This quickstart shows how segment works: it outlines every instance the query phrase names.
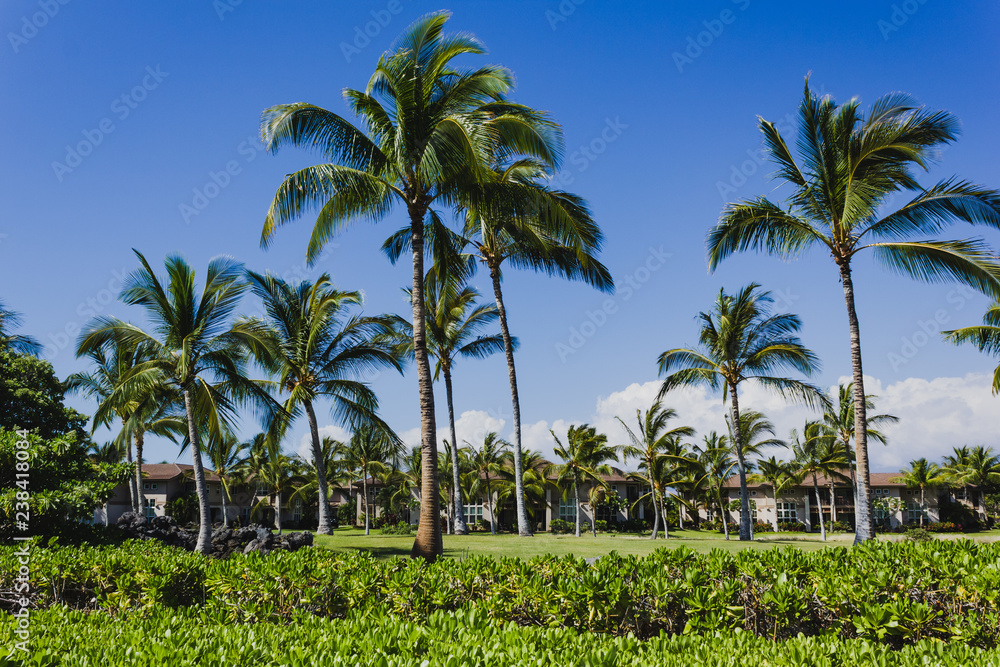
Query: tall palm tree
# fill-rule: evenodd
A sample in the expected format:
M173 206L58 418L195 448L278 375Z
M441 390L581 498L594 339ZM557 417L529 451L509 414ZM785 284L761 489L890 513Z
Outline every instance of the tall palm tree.
M622 448L622 452L626 458L639 458L639 469L646 472L646 480L650 487L653 487L652 475L655 467L655 461L664 455L671 439L680 436L691 436L695 433L691 426L682 426L667 430L667 423L678 416L676 410L663 406L662 401L656 400L651 407L644 412L640 410L636 410L637 432L632 430L621 418L616 417L625 430L630 443ZM660 519L663 515L655 494L653 494L654 520L650 539L657 539Z
M232 499L233 491L241 487L247 482L245 460L244 454L249 448L253 441L239 442L236 436L226 433L218 437L213 434L208 434L205 440L205 452L208 462L220 479L220 483L222 494L222 511L223 527L228 529L228 504Z
M547 165L537 160L521 159L501 168L498 164L489 172L492 182L491 194L506 193L512 188L524 188L534 195L531 210L502 210L498 213L486 205L473 201L466 202L467 216L463 235L472 247L472 253L489 273L496 301L511 391L515 474L515 497L519 536L531 535L522 483L523 471L519 469L522 451L520 404L514 358L515 340L510 333L501 284L504 264L516 268L526 268L551 275L559 274L569 279L581 280L604 292L614 292L614 283L609 271L595 258L602 244L602 233L592 218L584 200L569 193L548 188L543 183Z
M385 472L397 458L401 456L404 448L397 435L386 427L369 424L365 424L355 429L350 438L344 453L345 463L349 469L358 471L361 475L365 521L365 535L370 535L370 519L368 479L376 474ZM422 493L421 507L427 498ZM426 468L421 472L426 475Z
M542 457L541 452L534 450L522 450L521 458L522 482L521 487L524 493L528 513L533 525L538 522L536 511L549 505L547 498L550 490L555 488L548 476L554 464ZM516 493L514 455L512 451L506 451L504 465L500 473L504 484L498 492L498 504L502 505L509 501Z
M685 386L704 384L723 391L723 402L731 401L731 424L742 424L739 408L739 386L750 380L785 397L801 400L810 405L826 406L829 402L819 389L808 383L774 374L785 369L794 370L808 376L820 367L815 354L804 346L796 334L801 327L801 320L794 314L769 314L769 304L773 302L769 292L761 291L757 284L750 284L732 297L721 290L712 311L701 313L700 349L677 348L665 351L658 359L660 375L666 375L659 393L660 398L670 390ZM740 481L740 540L752 540L742 428L738 428L730 435L737 458Z
M925 493L927 488L937 486L944 482L945 477L941 469L935 464L928 462L926 458L919 458L910 462L910 469L901 471L901 476L895 480L905 484L910 489L916 488L920 490L920 504L921 510L919 524L921 528L924 524L924 513L926 509Z
M491 534L495 535L498 521L498 517L495 511L493 488L493 481L500 477L503 471L505 455L510 447L510 443L503 439L495 432L490 432L485 435L483 443L477 447L466 441L470 471L474 476L474 493L479 496L479 484L485 484L486 496L491 519L490 523Z
M261 509L273 499L275 526L279 535L282 533L282 512L287 506L295 487L301 480L292 457L283 453L279 439L275 435L276 431L273 429L266 433L258 433L243 444L248 452L241 465L244 469L243 474L245 479L252 480L255 486L255 496L261 493L261 498L254 507L254 511Z
M779 495L785 490L796 483L795 475L796 471L793 463L778 460L773 456L757 462L757 473L748 477L751 481L771 485L776 505L773 523L774 532L778 532L777 504Z
M81 333L78 349L80 354L89 354L114 342L145 349L149 358L136 364L114 392L116 400L142 388L165 387L183 396L188 438L191 444L193 472L199 505L200 527L196 550L207 555L211 549L211 516L203 465L199 430L204 428L214 435L221 435L232 421L239 406L252 403L260 409L265 419L271 419L281 409L267 393L264 384L247 378L246 363L249 350L263 359L267 351L261 343L261 332L246 323L231 324L232 315L246 287L242 265L222 256L210 261L202 294L196 293L195 272L181 257L171 255L166 261L168 281L165 286L141 253L135 251L142 267L126 278L120 297L125 303L143 307L154 327L154 333L148 333L136 326L114 318L98 318Z
M776 177L792 186L784 208L764 197L728 204L708 238L709 267L714 270L723 259L737 251L758 250L789 259L817 246L829 253L840 272L850 331L852 374L855 391L856 447L859 471L856 543L874 537L869 489L870 485L860 330L855 305L852 262L859 252L871 249L879 263L899 273L927 281L956 280L995 296L1000 293L1000 268L992 259L995 254L980 240L929 240L955 221L1000 227L1000 195L994 190L951 178L926 189L919 185L912 172L914 167L927 169L938 148L957 139L959 121L949 113L920 107L907 95L893 92L876 101L865 116L855 98L839 106L828 96L821 99L810 91L807 77L799 114L798 159L773 123L760 119L765 145L778 168ZM916 193L903 207L885 213L892 195L906 190Z
M956 344L970 343L978 348L982 352L1000 356L1000 300L990 305L983 317L983 325L966 327L944 332L946 341ZM994 370L992 388L993 394L1000 394L1000 364Z
M20 326L22 321L21 314L7 308L4 302L0 299L0 352L11 352L26 355L37 356L43 349L41 344L33 337L21 334L14 334L12 330Z
M850 463L843 448L838 446L819 421L807 421L800 436L796 431L792 432L792 446L795 467L801 477L811 476L816 500L822 539L826 541L826 531L823 515L823 506L818 484L818 476L823 475L829 478L842 476L840 471ZM836 499L831 497L831 507Z
M968 485L962 479L963 475L969 464L971 454L971 450L969 446L953 446L953 453L943 457L943 462L942 469L951 484L962 487L962 500L968 500Z
M478 335L481 330L496 321L498 313L494 304L477 304L480 294L475 288L462 284L462 276L448 275L437 266L427 273L425 284L425 311L427 316L426 329L428 352L436 360L433 381L442 376L445 384L451 442L457 442L452 381L452 370L458 357L473 358L485 358L504 349L500 334ZM452 494L454 533L463 535L469 532L465 522L458 456L450 456L452 479L449 485ZM403 347L412 356L412 336L410 323L402 322L401 326L411 342Z
M261 275L251 271L247 273L252 291L263 301L266 318L249 321L254 326L271 332L265 339L280 391L288 394L284 406L285 413L293 417L304 410L310 427L313 467L317 476L318 510L318 534L330 534L332 527L329 507L327 482L315 402L322 397L331 400L331 413L339 423L350 426L367 421L378 421L378 400L371 388L360 379L366 374L386 368L402 369L388 345L380 341L392 331L392 321L387 317L347 316L351 307L361 307L362 297L359 292L337 290L326 273L313 282L305 281L292 285L271 274ZM282 420L280 437L290 424L290 420Z
M555 167L561 152L561 138L556 125L537 112L502 99L513 87L513 74L504 67L487 66L474 70L459 69L453 61L460 56L482 55L486 48L468 34L441 35L450 14L441 11L421 17L403 32L392 51L382 55L365 90L346 89L343 96L368 131L363 131L339 115L311 104L300 103L274 106L263 113L262 134L267 150L273 153L288 144L320 149L330 162L308 167L288 176L278 190L264 224L261 244L268 245L277 227L302 215L307 210L319 210L307 252L312 262L329 239L354 218L383 219L397 203L406 209L412 262L412 306L413 340L420 398L423 481L420 523L411 555L434 561L442 552L437 491L437 447L431 372L427 353L423 289L426 217L434 204L449 206L480 189L486 155L527 153Z
M742 455L746 474L750 474L757 464L751 461L750 456L760 457L762 448L769 447L787 447L787 442L773 437L776 431L773 423L769 421L763 413L753 410L748 410L740 412L740 433L739 438L735 436L731 415L726 415L725 419L729 435L726 442L733 443L738 441L742 443ZM752 515L755 505L751 504L748 510L751 519L750 528L752 538L754 522Z
M607 445L607 435L597 433L594 427L585 424L580 426L570 426L567 433L565 445L552 430L549 430L556 442L554 451L564 462L555 466L556 483L564 489L563 497L567 496L569 489L566 485L571 483L576 511L575 530L576 538L581 536L581 508L579 486L588 481L593 485L608 486L602 476L610 475L612 471L607 461L619 461L618 453L623 447Z

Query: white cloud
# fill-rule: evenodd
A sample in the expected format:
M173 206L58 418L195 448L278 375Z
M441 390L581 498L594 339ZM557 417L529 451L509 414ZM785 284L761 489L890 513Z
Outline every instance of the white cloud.
M318 427L319 435L321 440L325 437L330 437L341 441L345 441L350 438L350 433L340 426L330 424ZM308 431L301 436L296 452L301 457L311 461L312 458L312 446L311 435Z

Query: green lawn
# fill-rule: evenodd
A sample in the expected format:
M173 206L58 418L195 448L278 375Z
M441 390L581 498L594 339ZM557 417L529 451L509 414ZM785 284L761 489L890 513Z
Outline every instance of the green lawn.
M837 533L830 536L825 544L817 534L758 534L755 542L741 543L736 536L727 542L721 534L689 530L683 531L672 530L670 540L659 539L654 542L647 537L599 534L596 538L588 533L579 538L571 535L556 535L541 533L529 539L521 539L511 534L492 535L480 533L463 536L444 535L444 556L461 558L467 555L484 555L496 557L515 556L525 559L544 554L592 557L615 551L621 554L645 555L660 547L676 548L684 545L702 554L716 548L728 551L744 549L764 549L790 545L808 551L812 551L832 546L850 546L854 534ZM367 538L361 529L338 528L332 536L315 536L315 545L335 551L366 551L380 557L409 556L414 536L382 535L375 529ZM1000 538L1000 530L982 532L971 537L978 541L993 541ZM957 539L962 535L937 535L941 539ZM893 540L902 539L902 536L892 535L887 538Z
M699 552L707 552L714 548L732 551L744 548L763 549L787 545L792 545L805 550L815 550L830 546L850 544L850 535L837 535L825 544L816 536L782 534L743 544L735 537L728 542L720 535L690 531L671 531L670 540L659 539L653 542L648 537L599 534L596 538L588 533L581 537L540 533L531 538L521 539L511 534L493 535L480 533L463 536L444 535L444 556L461 558L466 555L513 556L528 558L544 554L592 557L615 551L622 554L647 555L657 548L687 546ZM315 545L335 551L367 551L381 557L409 556L414 536L381 535L378 530L366 537L361 529L339 528L331 536L316 536Z

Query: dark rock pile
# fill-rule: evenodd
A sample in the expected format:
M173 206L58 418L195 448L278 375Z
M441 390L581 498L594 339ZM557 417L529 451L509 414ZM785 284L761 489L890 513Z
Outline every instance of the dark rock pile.
M212 540L212 557L225 558L234 553L256 553L265 554L276 550L293 551L313 543L313 535L308 532L287 533L275 536L270 528L260 525L253 525L242 528L218 528L213 531ZM129 538L140 539L156 539L168 545L193 551L197 542L198 534L196 529L180 527L172 517L160 516L149 519L132 512L127 512L118 519L117 525Z

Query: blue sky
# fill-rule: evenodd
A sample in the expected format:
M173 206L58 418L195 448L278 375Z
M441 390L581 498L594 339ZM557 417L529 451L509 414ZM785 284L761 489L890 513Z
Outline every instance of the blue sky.
M390 266L378 249L384 238L404 223L401 210L376 226L361 222L341 236L316 268L304 265L310 219L282 228L267 252L258 247L264 213L283 175L319 159L298 149L266 156L258 140L260 112L273 104L307 101L347 114L340 92L345 87L363 87L377 58L416 16L445 7L455 13L448 27L477 35L490 50L479 62L500 62L517 74L516 100L551 112L565 128L567 155L559 183L589 200L607 239L603 257L620 288L611 298L580 284L513 272L504 277L511 329L522 340L518 360L526 445L549 450L548 428L591 420L618 440L613 413L628 416L655 394L656 356L665 349L696 342L695 314L710 307L715 292L755 281L774 291L780 306L803 316L803 339L824 361L818 383L830 386L849 373L848 327L835 266L818 251L790 264L764 256L739 255L708 274L703 239L726 201L766 193L781 198L759 153L758 115L791 128L807 71L814 87L842 101L857 95L866 106L886 92L905 90L930 107L948 109L962 120L963 135L921 181L928 185L951 174L996 187L1000 177L995 158L999 8L993 3L892 2L766 3L754 0L672 3L550 2L315 2L255 3L234 0L129 3L7 0L0 9L0 82L6 102L0 113L6 155L0 173L5 210L0 225L0 297L26 317L24 331L40 339L60 378L85 366L71 354L76 330L96 313L141 321L141 315L113 301L122 277L137 266L130 248L139 249L157 266L168 253L181 253L199 270L220 253L297 280L329 271L340 287L365 291L367 312L407 312L400 288L410 280L407 266ZM946 285L924 285L891 275L862 257L855 270L865 369L891 409L904 418L889 448L875 454L875 469L896 469L919 452L933 457L962 442L998 444L997 403L983 377L996 363L973 350L945 346L932 331L979 322L987 300ZM454 381L464 437L475 438L487 427L510 433L510 410L504 363L500 358L459 363ZM387 419L410 440L419 422L413 371L402 377L385 374L374 380ZM682 417L703 430L722 427L720 400L695 392L675 399ZM761 396L783 434L806 414ZM174 459L173 445L152 444L149 460ZM89 401L75 397L70 403L89 414ZM441 390L438 415L442 428L446 414ZM980 233L956 227L958 239ZM287 444L296 449L304 427ZM486 275L475 281L488 294Z

